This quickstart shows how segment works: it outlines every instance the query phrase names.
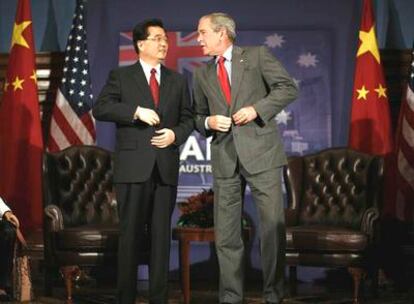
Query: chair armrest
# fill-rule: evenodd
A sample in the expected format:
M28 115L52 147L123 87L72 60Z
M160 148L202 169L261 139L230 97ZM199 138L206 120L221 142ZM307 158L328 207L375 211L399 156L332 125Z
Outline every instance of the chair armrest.
M55 205L49 205L44 209L45 219L45 230L51 232L56 232L64 229L64 226L62 213L59 207Z
M377 208L375 208L371 207L366 210L363 215L361 222L361 231L366 233L369 237L370 241L374 241L376 237L377 233L377 229L378 230L376 226L378 222L379 216L379 212Z
M296 209L285 209L285 222L286 226L294 226L297 224L298 216L298 210Z

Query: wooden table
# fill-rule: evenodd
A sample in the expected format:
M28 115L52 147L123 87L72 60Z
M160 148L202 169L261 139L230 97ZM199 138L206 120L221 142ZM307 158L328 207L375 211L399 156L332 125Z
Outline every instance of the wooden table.
M189 258L190 250L190 242L214 242L215 239L214 234L214 228L196 228L178 227L173 229L172 234L172 238L179 241L179 262L181 281L181 288L183 293L184 299L184 304L189 304L191 296L190 295L190 256ZM243 236L245 240L250 239L250 228L243 228Z

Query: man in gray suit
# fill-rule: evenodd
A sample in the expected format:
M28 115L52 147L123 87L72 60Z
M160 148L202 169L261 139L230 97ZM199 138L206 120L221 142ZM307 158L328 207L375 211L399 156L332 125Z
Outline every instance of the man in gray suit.
M216 245L220 271L220 281L219 296L220 303L243 303L243 262L244 248L241 235L241 221L243 184L248 183L258 209L260 225L261 252L263 275L263 297L267 303L281 303L283 296L285 241L284 215L281 185L281 167L287 162L283 146L274 118L284 107L297 97L297 88L292 79L283 67L269 52L265 47L256 47L242 48L235 45L235 21L225 13L214 13L201 17L198 26L198 40L205 55L215 57L205 65L195 70L194 77L194 109L196 117L196 129L205 136L212 135L211 154L214 182L214 191L215 207L214 212Z

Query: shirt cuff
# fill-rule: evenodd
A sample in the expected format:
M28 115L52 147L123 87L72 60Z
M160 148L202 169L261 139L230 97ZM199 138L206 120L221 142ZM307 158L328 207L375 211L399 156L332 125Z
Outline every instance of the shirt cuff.
M208 121L209 117L206 117L205 121L204 122L204 126L206 130L210 130L210 128L208 124Z
M11 211L11 210L1 199L0 197L0 221L3 217L4 213L9 212L7 211Z

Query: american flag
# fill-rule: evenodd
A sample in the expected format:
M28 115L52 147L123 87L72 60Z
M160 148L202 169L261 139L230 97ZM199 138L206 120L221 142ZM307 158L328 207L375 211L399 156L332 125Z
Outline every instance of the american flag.
M91 114L91 109L93 98L91 87L87 46L86 31L86 0L77 0L77 2L71 30L67 42L65 54L62 82L58 90L55 105L52 113L48 146L49 151L58 151L63 149L72 145L89 144L94 144L96 139L94 121Z
M397 172L397 187L395 213L399 220L414 221L414 46L413 44L411 69L410 69L408 81L407 91L402 102L401 107L397 132L396 148Z

